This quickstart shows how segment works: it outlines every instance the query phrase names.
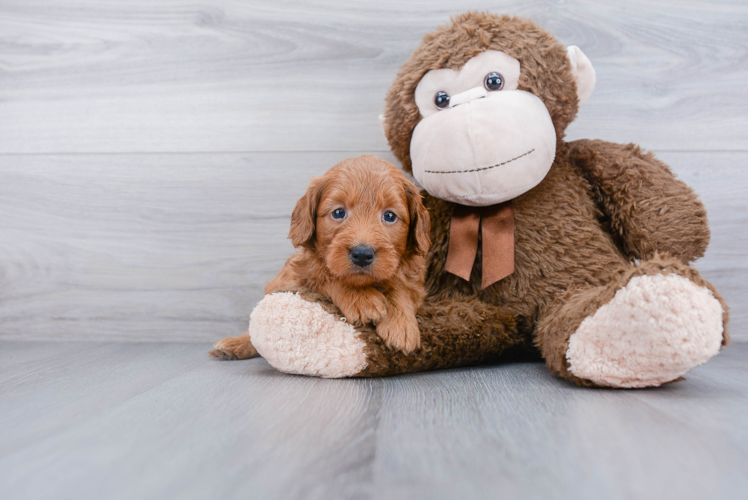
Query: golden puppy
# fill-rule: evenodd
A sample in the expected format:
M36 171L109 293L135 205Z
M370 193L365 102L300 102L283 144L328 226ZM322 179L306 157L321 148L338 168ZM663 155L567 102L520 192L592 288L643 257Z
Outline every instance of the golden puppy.
M395 166L372 155L366 155L358 158L347 159L331 168L324 176L312 179L305 195L298 201L292 215L289 237L299 250L290 258L277 276L266 285L265 294L289 287L304 287L329 297L349 322L374 324L378 334L388 346L409 353L421 345L416 313L424 298L425 255L429 247L429 215L422 203L419 191ZM210 354L229 359L243 359L258 356L247 334L218 341Z

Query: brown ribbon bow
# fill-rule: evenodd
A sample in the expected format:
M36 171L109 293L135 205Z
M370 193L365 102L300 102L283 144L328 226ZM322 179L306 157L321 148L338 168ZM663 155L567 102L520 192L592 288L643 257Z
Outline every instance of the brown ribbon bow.
M511 200L500 204L483 207L470 207L456 204L451 223L449 246L445 270L468 281L477 255L479 232L482 237L482 289L514 273L514 215Z

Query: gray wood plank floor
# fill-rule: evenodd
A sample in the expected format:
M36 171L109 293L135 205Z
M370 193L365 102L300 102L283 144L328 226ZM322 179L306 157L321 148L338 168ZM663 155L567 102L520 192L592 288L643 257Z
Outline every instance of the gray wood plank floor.
M276 372L262 359L226 363L207 357L207 344L163 343L48 343L0 341L0 483L5 499L180 499L281 498L442 499L459 498L628 499L742 499L748 486L748 391L747 344L733 344L707 364L694 370L685 381L652 390L621 391L581 389L551 376L539 362L489 366L371 380L328 380L291 376Z

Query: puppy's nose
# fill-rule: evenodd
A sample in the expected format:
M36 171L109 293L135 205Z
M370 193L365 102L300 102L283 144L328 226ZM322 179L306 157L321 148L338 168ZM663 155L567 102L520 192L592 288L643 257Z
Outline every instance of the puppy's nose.
M351 261L357 266L361 267L365 267L371 264L375 257L375 253L374 249L370 246L363 245L359 245L352 248L349 253Z

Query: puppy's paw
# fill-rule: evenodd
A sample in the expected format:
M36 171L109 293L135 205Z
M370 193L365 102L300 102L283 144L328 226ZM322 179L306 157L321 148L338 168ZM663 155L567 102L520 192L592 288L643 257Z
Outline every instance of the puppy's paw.
M376 293L371 295L364 300L361 301L362 321L368 323L379 324L387 313L386 301L384 295L380 293Z
M417 320L414 316L409 316L399 312L393 315L384 317L381 322L377 325L377 333L384 341L388 347L400 350L407 354L409 354L420 347L420 333Z
M373 324L377 324L384 318L387 313L386 301L384 295L379 292L374 292L358 297L356 301L351 304L345 309L341 308L342 311L347 320L352 323Z
M209 352L209 354L224 360L235 360L248 359L260 356L252 344L248 333L240 336L224 338L214 344L214 350Z

